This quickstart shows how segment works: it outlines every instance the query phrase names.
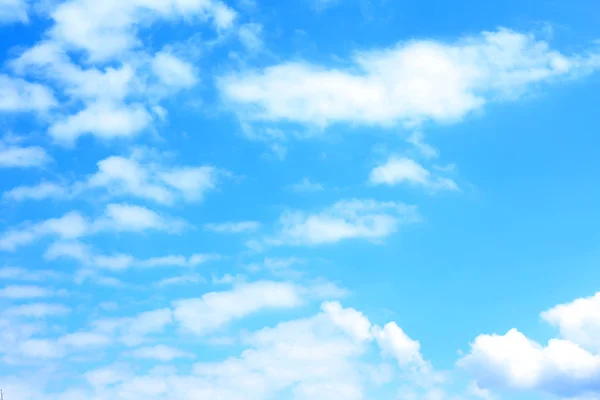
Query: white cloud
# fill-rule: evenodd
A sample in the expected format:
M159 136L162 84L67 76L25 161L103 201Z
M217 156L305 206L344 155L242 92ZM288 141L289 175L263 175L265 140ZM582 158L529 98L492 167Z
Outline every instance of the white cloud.
M328 67L301 62L287 62L257 71L247 71L220 77L219 84L224 99L245 119L267 122L290 121L311 126L326 127L336 123L349 123L361 125L393 126L398 125L412 126L427 121L446 123L457 121L491 101L517 97L526 92L535 84L551 81L556 78L566 78L589 72L599 66L598 54L582 55L566 55L550 48L548 44L532 36L504 29L493 32L486 32L450 43L427 40L415 40L398 43L395 47L356 53L347 69Z
M316 214L308 214L304 212L285 212L279 219L279 230L275 237L266 239L267 244L313 245L330 244L349 239L357 239L380 240L396 232L400 224L418 221L418 215L415 208L398 202L379 202L372 200L362 200L355 199L340 201L321 212Z
M21 79L12 77L0 73L0 87L2 87L2 91L0 91L0 112L24 112L31 111L44 112L56 106L57 102L51 90L43 85L35 83L31 83Z
M303 178L300 182L290 185L289 189L295 192L302 193L312 193L317 192L325 190L324 189L323 185L319 183L313 182L308 178Z
M58 142L70 145L82 135L91 134L96 136L101 139L110 139L130 137L137 135L143 130L148 127L151 121L151 117L145 107L140 104L122 105L117 105L110 103L94 103L77 113L55 123L49 128L49 134Z
M546 311L541 314L542 318L553 326L557 327L562 337L583 347L600 353L600 291L591 297L577 299L569 303L557 305L551 309Z
M15 300L23 299L27 299L49 297L54 295L53 291L43 287L26 285L10 285L0 289L0 298L17 299Z
M31 303L7 308L3 313L4 315L16 317L37 318L43 318L53 316L59 316L68 314L71 312L70 308L60 304L38 303Z
M116 335L120 341L129 346L136 346L144 342L148 339L148 335L162 332L165 328L173 322L173 314L172 309L164 308L140 313L133 317L111 318L96 320L93 324L97 332L107 335Z
M5 145L0 142L0 168L24 168L41 167L52 161L51 157L47 153L43 148L36 146L23 147L11 145Z
M34 186L21 186L4 193L4 198L15 201L32 200L41 200L50 198L59 199L68 199L82 194L101 190L105 191L108 197L133 197L152 201L164 205L173 205L176 201L197 202L202 201L208 192L216 188L220 177L226 173L211 166L187 166L167 165L151 158L149 152L142 151L137 148L130 157L116 156L111 156L101 160L97 164L97 171L84 180L69 184L62 182L55 183L43 182ZM6 166L26 166L35 162L48 162L49 158L41 149L35 148L17 148L7 149L5 159ZM0 168L2 165L2 151L0 147Z
M207 230L219 233L229 233L234 234L239 233L243 233L256 231L260 227L260 223L255 221L241 221L237 222L215 223L205 224L204 226Z
M163 85L170 88L188 88L194 86L197 81L196 74L192 65L180 59L174 55L165 51L163 51L156 54L152 62L152 69L155 74Z
M239 39L242 44L248 51L252 52L256 52L262 49L264 45L262 37L263 31L263 25L256 23L247 23L240 26L238 31L238 35Z
M71 352L76 351L83 351L96 349L107 345L111 342L110 338L105 335L92 332L76 332L67 334L55 339L28 339L21 343L18 350L21 355L27 358L36 359L53 359L62 358Z
M48 199L64 199L69 197L69 192L66 186L55 183L43 182L34 186L20 186L3 193L3 198L7 200L21 202L19 201L31 200L38 201Z
M470 353L460 360L458 365L468 370L477 378L479 383L487 387L507 387L519 389L536 389L556 394L560 396L574 396L597 390L597 382L600 377L600 356L588 352L574 343L565 340L553 339L544 347L528 338L516 329L512 329L505 335L479 335L472 344Z
M108 204L105 209L104 216L99 219L96 223L97 229L102 230L130 232L142 232L148 230L164 231L174 233L180 232L185 227L185 223L182 221L162 216L146 207L127 204Z
M0 3L0 25L3 24L16 23L14 22L26 23L29 21L28 14L28 4L26 0L2 0Z
M423 366L424 362L420 353L420 343L412 339L394 322L390 322L382 328L374 328L374 336L381 349L395 358L401 367L413 365L419 367Z
M441 190L459 190L458 186L452 179L432 176L432 173L414 160L404 157L390 157L386 163L375 168L371 172L369 180L371 184L379 185L384 184L389 186L405 183L421 186L434 191Z
M174 317L183 327L197 334L204 334L220 328L233 320L242 318L264 309L294 308L302 303L301 288L287 283L264 281L238 285L230 291L207 293L200 298L181 300L174 302Z
M103 61L119 56L140 45L140 41L136 36L136 27L143 22L148 23L159 18L163 18L172 20L177 18L198 19L211 19L217 29L226 29L231 26L235 17L235 12L218 0L196 1L183 0L153 1L147 1L139 0L123 2L116 0L106 0L100 4L92 0L71 0L61 4L52 12L51 16L55 23L50 32L53 39L58 42L63 43L69 48L85 50L92 61Z
M42 237L49 235L54 235L64 239L74 239L82 236L88 233L90 228L89 222L77 212L69 212L58 218L49 219L32 225L25 224L20 228L9 230L0 235L0 250L5 250L12 251L21 246L26 245Z
M23 268L15 267L4 267L0 269L0 279L6 280L25 281L47 281L47 280L60 278L62 275L56 271L44 270L28 270Z
M439 156L439 150L425 142L424 135L420 132L417 131L410 135L407 141L415 147L419 151L421 155L427 158L435 158Z
M532 340L516 329L512 329L503 335L493 334L483 334L477 337L471 345L470 352L458 361L458 366L468 370L477 379L476 383L480 389L497 388L510 388L524 390L535 390L566 398L596 398L600 393L597 383L600 378L600 357L597 337L598 333L598 293L595 296L577 299L570 303L562 304L542 313L542 318L559 329L562 338L549 340L546 346Z
M174 360L178 358L194 358L195 356L191 353L182 351L178 349L163 345L158 345L150 347L143 347L135 350L130 353L133 357L139 358L156 360L165 362Z

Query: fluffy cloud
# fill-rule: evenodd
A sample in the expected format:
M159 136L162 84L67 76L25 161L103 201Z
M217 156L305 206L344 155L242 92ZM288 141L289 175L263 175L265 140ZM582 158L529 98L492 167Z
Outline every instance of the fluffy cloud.
M0 73L0 87L2 87L0 94L0 112L24 112L31 111L44 112L56 106L57 102L52 91L48 88L40 84L28 82L22 79L11 77Z
M17 22L26 23L29 21L28 14L28 4L26 0L3 0L0 4L0 24L5 24Z
M52 160L51 158L44 149L38 146L30 146L26 147L14 145L7 145L0 142L0 168L26 168L41 167L47 164Z
M195 85L197 81L196 74L193 67L188 63L178 58L174 55L168 52L163 51L156 54L152 62L152 69L155 75L157 76L161 83L170 88L187 88Z
M129 346L136 346L147 341L149 335L162 332L165 328L173 322L173 311L168 308L164 308L140 313L133 317L111 318L100 319L93 322L96 332L112 336L116 336L118 340Z
M459 190L457 185L451 178L434 177L431 172L415 161L405 157L391 157L384 164L377 167L372 170L369 179L370 183L377 185L394 185L406 183L426 188L433 191L444 190Z
M170 19L180 18L212 20L214 25L217 29L228 29L232 24L236 15L234 11L218 0L194 1L185 0L151 1L137 0L124 2L116 0L110 0L104 1L100 4L92 0L70 0L59 5L51 14L54 24L50 31L51 37L56 41L64 44L66 48L80 49L86 51L91 61L104 61L121 55L142 44L136 35L136 29L140 24L151 22L159 18Z
M0 250L13 251L19 247L26 245L47 236L53 236L63 240L71 240L80 238L84 236L106 231L127 232L160 231L171 233L178 233L187 226L184 221L161 215L145 207L127 204L108 204L105 208L103 215L92 221L75 211L69 212L58 218L52 218L34 224L24 223L18 228L13 228L0 235Z
M139 104L126 105L118 105L107 103L95 103L74 115L69 116L62 120L58 121L50 127L49 134L54 137L57 141L67 144L71 144L79 137L86 134L92 134L103 139L109 139L121 137L129 137L138 134L149 125L151 121L151 117L145 107Z
M21 246L26 245L42 237L50 235L57 236L63 239L74 239L82 236L88 233L90 229L90 224L82 215L77 212L70 212L59 218L54 218L33 224L24 224L22 227L9 230L0 235L0 250L5 250L12 251Z
M21 299L29 299L36 298L49 297L54 295L54 291L49 289L37 286L14 285L10 285L0 289L0 298L5 298L18 300Z
M552 325L558 328L562 337L575 343L587 349L595 351L600 351L600 292L590 297L577 299L569 303L559 305L541 314L542 318Z
M219 254L194 254L188 257L180 255L171 255L156 257L145 259L137 259L133 256L129 254L114 254L108 255L95 253L91 247L79 242L62 241L53 243L45 252L44 256L47 260L68 259L72 259L78 261L85 267L118 271L124 270L131 267L146 268L175 267L194 267L211 261L220 260Z
M314 245L329 244L349 239L357 239L380 240L394 233L401 224L413 222L419 219L415 208L398 202L379 202L372 200L362 200L354 199L341 201L317 214L308 214L300 211L283 213L279 221L279 230L275 237L265 239L268 244Z
M3 199L18 202L28 200L38 201L48 199L64 199L69 197L69 192L63 185L47 182L43 182L33 186L22 186L16 187L2 194Z
M178 358L195 358L194 354L187 352L182 351L178 349L163 345L157 345L155 346L138 348L130 353L134 357L139 358L156 360L161 361L171 361Z
M38 318L65 315L70 313L70 308L60 304L38 303L31 303L7 308L3 313L5 315L11 317Z
M479 335L472 344L470 352L457 362L459 366L468 370L477 378L477 384L483 388L490 387L505 387L524 390L537 390L563 397L597 398L600 394L598 383L600 376L600 357L597 339L597 304L598 294L592 297L579 299L567 304L559 305L543 313L542 318L559 328L564 339L552 339L544 346L528 338L516 329L512 329L504 335Z
M598 55L566 55L550 48L549 44L532 36L504 29L493 32L486 32L450 43L425 40L402 42L391 48L356 53L351 61L352 65L346 69L321 66L303 62L288 62L268 67L260 71L245 71L221 77L219 83L223 97L244 119L272 122L279 121L290 121L323 128L336 123L388 126L401 125L412 126L427 121L447 123L456 121L496 99L518 97L535 84L578 75L599 67Z
M70 199L76 196L101 190L109 197L133 197L154 202L163 205L174 205L176 201L195 202L202 201L207 193L216 188L220 178L225 172L210 166L186 166L168 165L152 157L142 150L136 150L129 157L111 156L101 160L97 164L98 171L83 180L70 184L63 182L43 182L33 186L19 186L2 194L5 199L14 201L56 199ZM34 162L48 162L49 158L41 148L32 147L28 148L6 148L5 162L6 166L33 166ZM0 166L2 166L2 151L0 147Z
M233 320L245 317L262 309L292 308L302 304L302 288L291 284L265 281L236 286L232 291L207 293L200 298L175 301L174 314L176 320L185 328L197 334L203 334L217 329Z

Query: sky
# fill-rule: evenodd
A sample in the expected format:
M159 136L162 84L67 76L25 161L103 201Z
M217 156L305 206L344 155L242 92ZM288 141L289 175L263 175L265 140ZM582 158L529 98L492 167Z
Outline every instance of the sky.
M600 400L600 218L598 94L600 90L599 2L584 0L475 1L305 0L0 0L0 386L6 400L523 400Z

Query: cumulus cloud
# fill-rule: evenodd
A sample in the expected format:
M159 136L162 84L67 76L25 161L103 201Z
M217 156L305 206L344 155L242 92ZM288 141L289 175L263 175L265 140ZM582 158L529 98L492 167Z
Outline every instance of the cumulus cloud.
M311 193L323 191L324 189L323 185L319 183L311 181L309 178L303 178L301 181L294 184L288 186L289 189L295 192L300 193Z
M48 182L43 182L33 186L19 186L3 193L3 199L18 202L29 200L38 201L49 199L65 199L70 196L68 188L60 184Z
M0 94L0 112L44 112L54 107L58 104L51 89L40 84L27 82L25 80L9 76L4 74L0 74L0 87L2 87Z
M10 307L5 310L3 314L10 317L39 318L66 315L72 312L70 308L61 304L39 303L31 303Z
M23 299L27 299L49 297L54 295L54 291L43 287L38 286L24 285L10 285L0 289L0 298L14 299L16 300Z
M186 88L191 87L196 84L197 81L196 74L192 65L180 59L174 55L165 51L163 51L156 54L152 62L152 69L155 74L163 85L170 88Z
M53 160L42 147L36 146L27 146L7 145L0 142L0 168L32 168L41 167L46 165Z
M459 366L471 372L477 378L477 383L482 389L491 388L507 388L543 391L560 397L577 398L594 398L600 395L598 384L600 377L600 357L597 339L597 304L598 294L592 297L579 299L567 304L559 305L543 313L542 318L553 325L558 327L563 338L550 339L545 346L529 338L515 328L503 335L493 334L484 334L477 337L471 345L470 352L458 361Z
M409 158L392 156L385 163L373 169L370 174L369 180L371 184L378 185L386 185L391 186L405 183L423 187L432 191L447 190L455 191L459 190L458 186L452 179L436 176L420 164Z
M10 229L0 234L0 250L13 251L19 247L27 245L44 237L52 236L65 241L71 241L89 235L107 231L118 232L132 232L137 233L145 231L159 231L171 233L178 233L187 226L184 221L160 214L145 207L123 203L119 204L113 203L106 206L103 214L94 220L89 219L75 211L68 212L61 217L48 219L37 223L24 223L19 227ZM75 252L80 249L70 249Z
M87 134L92 134L102 139L110 139L122 137L130 137L138 134L150 124L151 117L145 107L140 104L124 105L118 105L107 103L96 103L89 106L76 114L67 117L54 123L49 129L49 133L53 138L62 143L71 144L81 136Z
M156 360L165 362L174 360L178 358L195 358L194 354L187 352L171 347L163 345L152 346L139 348L131 352L131 356L138 358Z
M298 245L319 245L336 243L343 240L354 239L380 240L396 232L401 224L413 222L418 220L418 214L415 208L399 202L380 202L373 200L365 200L354 199L340 201L319 213L312 214L299 211L288 211L281 215L278 224L278 231L276 235L265 240L268 244L279 245L283 244Z
M413 126L428 121L447 123L458 121L491 101L518 97L531 89L533 85L586 73L600 66L598 55L567 55L552 49L549 44L530 35L503 29L449 42L426 40L416 40L398 43L395 47L358 52L354 55L348 68L327 67L306 62L286 62L256 71L243 71L219 77L219 86L223 97L243 119L267 122L290 121L310 126L325 127L338 123L389 127L398 125Z
M28 14L28 4L26 0L3 0L0 4L0 25L3 24L16 23L14 22L26 23L29 21Z
M233 290L225 292L216 292L208 293L200 298L181 300L174 302L174 316L181 326L197 334L204 334L219 328L233 320L245 317L262 309L283 309L296 307L302 303L301 288L293 284L265 281L236 286Z

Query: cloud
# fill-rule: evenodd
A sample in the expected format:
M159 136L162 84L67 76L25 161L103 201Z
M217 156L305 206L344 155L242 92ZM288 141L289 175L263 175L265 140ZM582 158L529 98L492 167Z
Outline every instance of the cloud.
M165 51L163 51L156 54L152 62L152 69L155 74L163 85L170 88L188 88L194 86L197 82L196 74L193 67L188 63L178 58L174 55Z
M232 291L207 293L200 298L193 299L179 300L174 303L174 317L180 323L182 327L197 334L205 334L221 327L234 320L242 318L264 309L283 309L296 307L302 303L301 289L295 285L284 283L265 281L235 286Z
M371 172L369 179L370 183L376 185L386 185L391 186L406 183L426 188L434 191L445 190L455 191L459 190L458 186L451 178L434 177L431 172L415 161L405 157L399 157L393 156L388 159L386 163L375 168Z
M415 208L398 202L378 202L374 200L365 200L354 199L340 201L319 213L311 214L299 211L287 211L279 219L277 235L264 241L269 244L278 245L286 244L293 245L320 245L336 243L343 240L354 239L380 240L396 232L401 224L418 221L418 214Z
M238 35L239 39L242 44L248 51L253 53L261 50L264 45L262 37L263 33L263 25L256 23L247 23L240 26L238 31Z
M28 281L47 281L52 279L56 279L62 277L62 275L56 271L46 270L28 270L23 268L15 267L4 267L0 269L0 280Z
M39 339L35 338L26 340L20 344L18 351L22 356L32 359L56 359L64 357L71 352L91 350L110 344L110 338L104 335L92 332L75 332L60 337L56 339Z
M289 189L295 192L300 193L312 193L317 192L325 190L324 189L323 185L319 183L313 182L308 178L304 178L299 182L288 186Z
M590 297L577 299L569 303L558 305L542 313L541 316L545 321L558 328L561 336L562 337L579 345L587 349L600 352L600 292Z
M177 233L184 229L186 224L182 221L161 215L145 207L123 203L124 204L110 204L106 206L104 215L96 221L96 229L121 232L141 232L149 230L164 231L172 233Z
M109 255L95 253L91 247L79 242L70 241L54 242L44 253L44 258L48 260L67 259L72 259L77 261L86 267L98 269L105 269L115 271L122 271L132 267L143 268L178 267L194 267L206 263L220 259L220 255L211 253L201 254L194 254L188 257L180 255L171 255L142 259L138 259L129 254L118 253Z
M17 228L6 231L0 236L0 250L4 250L13 251L17 248L31 243L36 240L44 236L53 235L63 239L74 239L87 234L90 229L90 223L82 216L77 212L69 212L58 218L53 218L34 224L23 224L22 228Z
M103 215L92 221L75 211L68 212L61 217L49 219L34 224L24 223L18 228L13 228L0 234L0 250L13 251L22 246L27 245L46 236L54 236L64 241L69 241L100 232L130 232L137 233L147 231L160 231L170 233L178 233L187 226L184 221L161 215L145 207L123 203L124 204L113 204L106 205ZM80 251L81 249L72 248L68 251Z
M2 314L11 317L36 318L42 318L54 316L59 316L68 314L72 311L70 308L60 304L38 303L31 303L7 308Z
M52 91L48 88L40 84L28 82L22 79L11 77L4 74L0 74L0 87L2 87L0 94L0 113L5 112L45 112L58 105Z
M452 123L493 101L520 97L538 83L550 82L559 78L570 78L594 70L600 63L597 53L582 55L566 55L550 48L549 44L532 36L505 29L464 38L454 42L443 42L428 40L416 40L398 43L395 47L356 53L345 68L326 67L305 62L286 62L256 71L243 71L219 77L218 83L224 100L245 120L268 122L293 122L323 129L335 123L347 123L357 125L390 127L399 125L414 126L424 122Z
M135 350L130 353L133 357L145 359L148 359L166 362L168 361L172 361L178 358L195 358L194 354L187 352L182 351L178 349L163 345L157 345L150 347L143 347Z
M55 199L70 199L83 194L103 190L108 197L132 197L151 201L163 205L174 205L176 201L195 202L201 202L209 191L216 189L219 179L227 173L214 167L208 166L188 166L168 165L150 157L150 153L137 149L129 157L117 156L111 156L101 160L97 164L97 171L85 179L71 184L63 182L45 182L32 186L21 186L4 193L3 198L13 201ZM37 150L37 148L20 150L23 152Z
M101 139L111 139L129 137L135 136L148 127L151 121L151 116L143 105L139 104L125 105L118 105L107 103L96 103L89 106L76 114L69 116L62 120L55 122L49 129L49 134L60 143L70 145L81 136L87 134L91 134Z
M24 23L29 22L28 13L28 3L24 0L3 0L0 4L0 24L8 24L17 22Z
M43 182L34 186L20 186L3 193L2 197L6 200L18 202L28 200L39 201L49 199L65 199L70 196L69 191L65 186L55 183Z
M36 146L32 146L24 147L12 145L6 145L0 142L0 168L37 168L45 166L53 160L42 147Z
M25 285L10 285L0 289L0 298L15 299L13 300L27 299L49 297L54 295L54 291L49 289L37 286Z
M205 224L204 226L207 230L219 233L227 233L232 234L252 232L260 228L260 223L255 221L241 221L237 222L215 223Z
M236 15L234 11L220 1L212 0L203 1L171 0L158 2L150 1L134 1L122 2L115 0L104 1L101 6L93 0L72 0L60 4L51 14L54 24L50 31L50 35L55 42L63 43L65 47L86 51L90 61L105 61L122 55L134 48L140 46L141 42L136 35L137 27L141 22L150 23L160 18L171 20L185 18L191 20L212 20L216 29L225 29L230 28Z
M148 335L161 332L169 325L173 322L173 313L171 309L167 308L163 308L140 313L133 317L110 318L100 319L93 322L96 332L108 335L115 335L122 342L128 346L136 346L146 341Z
M592 297L577 299L570 303L559 305L543 313L541 318L559 328L562 338L551 338L545 346L532 340L516 329L512 329L503 335L493 334L483 334L477 337L471 345L470 352L458 361L458 366L467 370L477 379L477 384L481 389L494 388L508 388L524 390L535 390L566 398L594 398L600 395L598 384L600 377L600 357L597 336L597 304L598 294Z

